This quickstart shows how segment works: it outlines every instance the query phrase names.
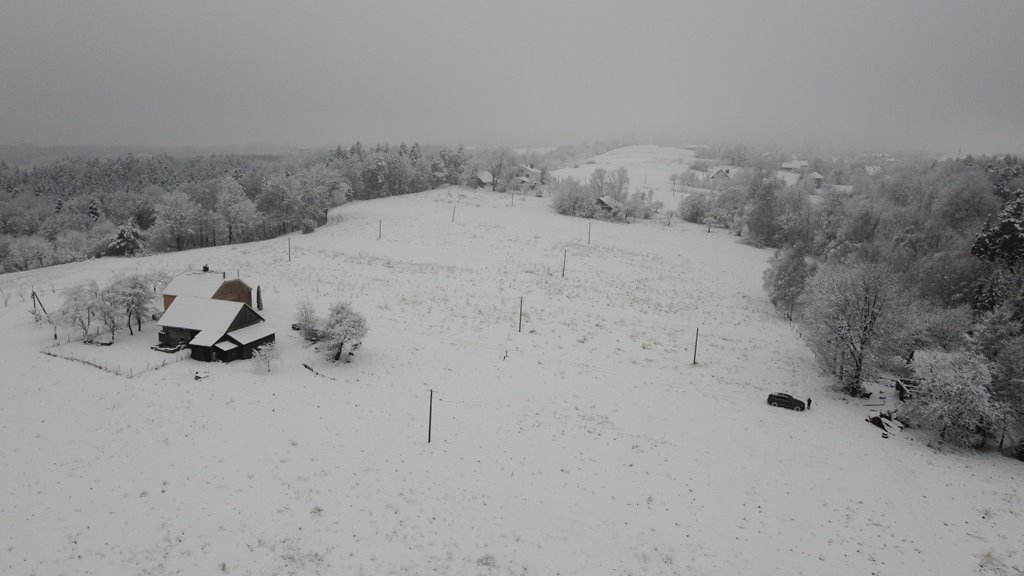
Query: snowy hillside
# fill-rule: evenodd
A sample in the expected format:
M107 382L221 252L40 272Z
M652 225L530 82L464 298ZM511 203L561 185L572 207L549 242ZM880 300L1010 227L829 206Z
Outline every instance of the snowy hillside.
M630 194L636 191L643 186L650 187L654 192L654 200L663 202L667 210L674 210L678 205L681 196L673 193L670 178L673 174L685 171L694 160L694 152L688 149L648 145L637 145L615 149L572 167L564 168L551 172L557 178L571 177L584 182L588 179L593 171L600 168L610 171L623 167L627 169L630 177Z
M106 259L0 276L0 286L17 295L33 284L47 306L60 306L61 290L85 278L106 282L119 271L196 269L205 264L262 287L267 317L277 327L281 361L270 374L255 373L252 361L210 365L184 359L153 370L169 356L147 349L157 339L154 323L108 347L66 344L56 350L120 371L125 377L39 352L53 333L33 323L19 295L1 309L0 468L0 573L14 575L271 574L934 574L1014 574L1024 570L1023 467L1013 459L930 448L927 439L906 432L886 439L864 419L870 407L828 393L794 327L775 315L761 291L761 273L770 254L691 225L593 223L588 245L588 221L553 214L546 198L520 197L455 188L342 206L332 216L341 222L292 239L289 262L286 239L132 259ZM288 328L302 295L320 307L345 299L366 316L371 330L351 364L330 365ZM575 170L626 165L636 186L644 174L671 208L668 175L683 169L684 158L629 147ZM777 389L815 398L811 412L770 408L764 398ZM427 445L428 396L434 389L433 442ZM693 362L695 329L700 329L696 366Z

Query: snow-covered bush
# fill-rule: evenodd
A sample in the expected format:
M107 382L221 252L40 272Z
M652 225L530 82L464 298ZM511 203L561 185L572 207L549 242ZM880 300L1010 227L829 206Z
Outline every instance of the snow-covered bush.
M320 319L312 302L307 298L301 298L298 303L296 315L296 321L299 326L300 332L303 338L307 340L314 341L318 339L318 330Z
M352 309L348 303L340 302L331 306L320 331L320 338L322 349L327 358L333 361L339 360L346 348L350 351L358 347L361 340L366 334L368 330L365 318L360 314Z
M567 179L557 185L552 202L552 208L560 214L588 218L593 218L597 213L596 197L593 191L572 179Z
M681 218L686 222L705 224L706 218L710 215L715 203L715 197L714 193L702 192L692 192L680 201L678 211Z
M276 346L274 342L270 342L259 347L253 352L252 358L254 366L254 371L259 372L270 372L278 357Z
M1001 419L1001 406L993 401L988 391L991 381L990 371L982 358L971 353L957 352L953 353L927 350L916 354L912 365L915 376L920 383L912 399L900 409L899 415L914 424L938 431L941 437L961 446L978 446L987 438L992 436Z

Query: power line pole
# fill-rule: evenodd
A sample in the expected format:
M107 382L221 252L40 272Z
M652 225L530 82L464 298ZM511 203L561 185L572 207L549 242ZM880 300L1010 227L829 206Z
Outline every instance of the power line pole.
M432 431L432 405L433 391L434 390L430 389L430 395L428 417L428 443L432 442L431 441Z

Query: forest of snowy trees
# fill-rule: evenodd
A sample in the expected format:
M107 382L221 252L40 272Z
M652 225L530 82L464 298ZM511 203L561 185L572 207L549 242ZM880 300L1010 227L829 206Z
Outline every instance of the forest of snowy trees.
M958 443L976 445L988 440L1020 443L1024 436L1024 213L1024 159L1009 157L967 158L951 160L887 159L877 172L843 160L813 162L809 168L826 177L820 188L809 177L787 187L769 162L732 158L745 166L726 182L688 195L678 208L683 219L729 229L749 243L778 249L763 277L768 296L785 317L803 323L802 331L823 370L832 376L840 389L852 395L863 394L864 383L876 378L902 379L917 390L903 408L903 416ZM950 380L956 380L956 393L950 393Z
M325 222L328 209L345 202L417 192L448 184L462 184L479 169L494 173L498 190L516 175L516 167L523 162L545 163L542 154L517 153L508 148L454 149L416 144L364 146L358 142L346 148L340 146L327 152L286 155L135 156L131 154L112 158L66 158L38 166L22 167L0 163L0 271L15 271L109 255L135 255L149 252L170 251L264 239L297 230L308 232ZM571 160L591 151L594 147L564 147L547 152L553 157Z

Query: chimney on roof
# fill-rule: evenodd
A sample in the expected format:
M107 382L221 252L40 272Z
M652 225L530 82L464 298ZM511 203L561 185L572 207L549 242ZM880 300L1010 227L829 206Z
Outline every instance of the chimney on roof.
M205 272L209 272L210 270L208 265L204 265L202 268L202 271Z
M226 279L226 272L223 272L222 270L222 279Z

